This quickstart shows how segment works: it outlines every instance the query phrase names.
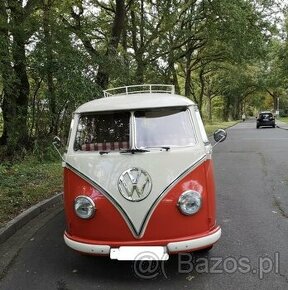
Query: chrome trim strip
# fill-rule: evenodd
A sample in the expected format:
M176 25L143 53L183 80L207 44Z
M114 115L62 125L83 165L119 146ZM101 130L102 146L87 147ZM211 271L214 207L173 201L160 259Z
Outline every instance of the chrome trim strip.
M93 186L98 190L115 206L122 216L126 222L135 238L140 239L144 234L147 225L149 220L155 209L160 202L174 185L181 179L185 177L189 173L197 167L201 165L207 158L206 153L197 160L192 164L177 177L166 187L156 199L148 211L143 221L139 231L137 231L127 213L115 199L102 187L90 178L78 170L66 161L66 167L82 178Z

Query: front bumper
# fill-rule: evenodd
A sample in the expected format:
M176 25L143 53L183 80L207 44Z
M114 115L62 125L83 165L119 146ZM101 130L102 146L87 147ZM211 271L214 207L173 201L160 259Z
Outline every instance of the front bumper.
M258 120L257 125L262 127L269 126L275 126L275 121L261 121L259 122Z
M218 241L221 235L221 229L222 228L218 227L211 232L206 235L196 238L182 241L170 242L163 246L162 247L165 253L169 254L170 253L186 252L190 252L208 247L212 245ZM115 259L115 257L111 257L111 252L115 253L115 249L121 249L119 248L114 248L109 245L90 244L76 241L70 238L64 233L64 239L66 244L71 248L77 251L93 255L110 255L111 258ZM148 246L143 246L143 251L147 251ZM139 248L141 251L141 247L137 246L138 250L139 255ZM125 246L121 247L125 249ZM133 259L128 258L132 261ZM151 245L151 250L153 247Z

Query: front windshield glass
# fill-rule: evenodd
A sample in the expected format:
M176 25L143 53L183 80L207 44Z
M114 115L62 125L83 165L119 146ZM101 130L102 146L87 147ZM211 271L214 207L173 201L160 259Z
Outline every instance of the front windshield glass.
M195 145L196 141L195 133L188 110L184 109L164 109L160 110L142 111L136 111L134 115L135 115L136 127L136 144L137 148L170 147L191 146Z
M128 112L120 112L118 113L98 113L82 115L80 117L77 129L76 137L74 145L74 150L87 151L117 151L129 148L130 130L129 131L130 113Z

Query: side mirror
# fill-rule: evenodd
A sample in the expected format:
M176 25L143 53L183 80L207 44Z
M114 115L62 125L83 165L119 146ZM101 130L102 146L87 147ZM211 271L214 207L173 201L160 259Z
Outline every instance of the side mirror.
M61 160L65 162L62 155L59 150L60 147L61 149L62 144L61 139L57 136L56 135L53 139L53 140L52 144L59 155L61 159Z
M57 136L56 135L53 139L53 142L52 143L54 147L60 148L62 144L61 139Z
M214 139L216 143L215 145L219 143L224 141L227 137L227 132L223 129L218 129L214 132L213 137L214 135Z

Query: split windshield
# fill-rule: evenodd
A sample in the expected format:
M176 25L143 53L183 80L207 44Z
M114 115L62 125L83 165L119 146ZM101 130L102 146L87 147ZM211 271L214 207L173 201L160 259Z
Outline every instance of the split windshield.
M110 113L97 113L81 115L78 124L75 142L74 143L74 149L82 151L96 151L103 152L118 151L132 149L132 143L134 148L154 148L163 147L168 148L172 147L193 146L196 142L195 132L190 117L190 112L185 109L160 109L148 111L136 111L133 113L128 112Z
M186 110L172 109L168 110L167 110L140 111L135 112L136 128L136 144L138 148L168 147L189 146L194 145L196 141L194 132L188 111Z

